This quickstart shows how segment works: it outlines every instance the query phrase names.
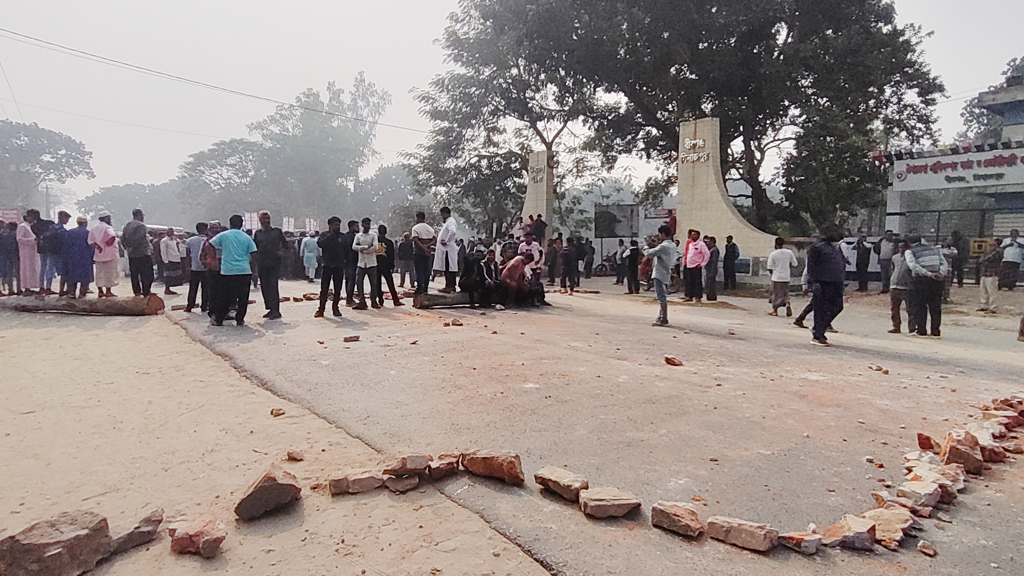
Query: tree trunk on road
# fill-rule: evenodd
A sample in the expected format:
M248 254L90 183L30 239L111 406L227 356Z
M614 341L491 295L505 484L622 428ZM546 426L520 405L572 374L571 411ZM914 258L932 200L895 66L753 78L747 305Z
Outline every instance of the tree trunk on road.
M110 316L143 316L160 314L164 309L164 302L158 295L152 294L146 297L73 299L51 296L10 297L0 298L0 309L28 312L61 312Z

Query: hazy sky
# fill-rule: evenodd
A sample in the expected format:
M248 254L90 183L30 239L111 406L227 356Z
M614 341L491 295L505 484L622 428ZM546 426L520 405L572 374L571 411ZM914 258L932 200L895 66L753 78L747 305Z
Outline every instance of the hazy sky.
M458 0L297 1L283 2L224 0L128 1L124 0L62 1L6 1L0 20L0 27L97 54L170 73L286 101L308 87L323 88L331 79L346 87L358 70L394 97L383 122L426 129L408 90L425 86L432 76L445 70L442 51L435 44ZM10 118L31 122L72 135L93 151L96 179L71 181L70 186L84 196L100 186L132 182L153 183L172 178L185 157L219 139L248 136L245 125L271 113L273 105L123 70L0 38L0 58L21 107L19 114L6 83L0 83L0 103ZM952 101L938 105L944 139L951 140L960 127L959 112L965 98L998 81L1007 59L1024 55L1024 42L1020 35L1021 0L976 0L968 5L954 0L896 0L901 22L916 22L935 35L925 42L926 57L945 82ZM423 134L383 127L378 130L377 147L383 162L393 161L398 151L413 149Z

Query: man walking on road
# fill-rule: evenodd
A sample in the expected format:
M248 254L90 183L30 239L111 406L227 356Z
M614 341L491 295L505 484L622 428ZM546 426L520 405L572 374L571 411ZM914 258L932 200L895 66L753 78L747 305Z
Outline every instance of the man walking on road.
M832 322L843 311L843 295L846 261L841 251L836 245L842 238L842 232L837 224L829 224L822 228L820 240L808 249L807 256L808 280L811 286L814 307L813 312L812 344L820 346L831 346L825 334Z
M313 232L309 230L301 241L299 250L306 278L308 282L313 283L315 279L315 274L319 264L318 260L319 254L319 250L317 244L318 240L314 236Z
M267 211L260 211L259 216L260 227L252 236L257 249L257 272L264 302L267 312L263 317L272 320L281 318L279 283L283 253L288 245L282 230L271 226L271 214Z
M785 240L778 236L774 243L775 249L768 257L766 266L771 275L771 293L770 298L772 311L769 315L778 317L778 309L785 306L787 318L792 316L792 311L789 294L791 275L791 269L799 264L793 252L784 248Z
M353 245L355 238L359 233L359 222L353 220L347 221L347 231L345 234L345 241L342 248L344 256L344 275L346 287L346 307L353 307L356 305L355 296L357 287L362 291L362 283L357 284L358 265L359 257L358 253L353 249Z
M882 286L880 294L884 294L889 293L893 271L893 258L897 248L897 243L894 238L894 234L892 230L887 230L884 237L873 245L873 251L877 256L880 269Z
M412 229L411 234L414 247L414 265L415 271L416 293L421 294L427 293L431 275L431 249L436 241L434 229L425 222L425 212L416 212L416 223Z
M672 231L669 226L664 224L659 227L659 235L661 242L656 246L644 249L644 255L652 258L652 279L659 304L659 315L652 325L662 327L670 325L667 317L668 301L668 286L671 280L671 269L675 259L677 248L672 238Z
M252 271L250 266L251 254L258 250L251 237L241 230L243 223L243 216L235 214L229 218L230 230L219 233L208 242L221 252L220 272L220 284L214 317L211 323L215 326L222 326L232 305L236 306L235 322L239 326L246 325L244 320L247 310Z
M127 252L129 265L129 270L134 296L148 296L151 292L151 288L154 278L152 255L152 248L147 227L144 223L144 212L137 208L132 211L133 219L124 226L122 232L122 244Z
M378 291L377 274L377 263L378 235L370 230L372 222L369 217L361 219L362 232L355 235L352 245L352 249L357 255L357 270L355 284L357 303L352 309L359 310L367 310L364 281L368 278L370 285L370 299L372 308L377 309L383 307L378 302L381 297Z
M318 246L322 254L321 288L319 298L319 308L314 314L315 319L323 317L331 285L333 281L332 313L336 317L342 316L339 305L343 289L346 270L346 259L350 249L346 250L348 235L341 232L341 219L335 215L328 219L328 231L320 236L318 240Z
M458 271L458 247L456 243L457 227L456 220L452 217L450 208L442 207L439 212L444 223L437 237L437 246L435 254L433 269L444 273L445 287L439 291L445 293L453 293L456 289L456 279Z
M923 243L920 234L913 234L908 237L910 248L905 255L907 265L912 273L911 288L909 296L911 308L917 327L916 336L927 336L927 318L931 316L931 326L930 335L937 338L941 336L941 307L946 274L950 271L948 264L938 248Z

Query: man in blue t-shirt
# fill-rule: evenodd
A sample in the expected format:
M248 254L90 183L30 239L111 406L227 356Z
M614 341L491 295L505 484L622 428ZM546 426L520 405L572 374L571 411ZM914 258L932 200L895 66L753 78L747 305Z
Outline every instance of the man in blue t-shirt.
M217 235L210 240L210 244L221 252L220 278L220 288L217 292L213 308L214 316L210 324L221 327L232 305L236 306L235 320L240 327L245 324L244 319L247 309L249 294L249 287L252 275L250 263L251 254L258 251L253 239L242 231L243 219L241 215L232 215L229 220L230 229Z

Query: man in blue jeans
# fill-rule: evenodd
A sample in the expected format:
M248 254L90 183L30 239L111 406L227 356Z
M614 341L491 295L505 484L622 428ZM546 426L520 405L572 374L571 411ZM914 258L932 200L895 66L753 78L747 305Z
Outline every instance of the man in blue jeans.
M364 217L361 222L362 226L362 232L357 234L353 241L352 249L357 255L356 297L358 301L352 309L357 310L367 310L364 285L366 280L370 281L371 307L375 309L382 309L382 298L379 293L379 285L377 281L377 254L379 241L377 233L371 231L372 220Z
M667 225L661 225L658 230L661 242L657 246L644 249L644 254L652 259L652 279L660 308L659 316L652 325L660 327L668 326L667 309L668 288L671 278L671 268L674 262L677 248L672 238L671 228Z
M236 306L235 320L238 326L243 326L247 309L252 273L250 261L252 253L256 252L257 248L252 238L242 231L243 219L242 215L232 215L229 220L230 229L215 236L209 240L211 245L221 251L220 281L216 296L214 316L210 324L221 327L232 305Z

